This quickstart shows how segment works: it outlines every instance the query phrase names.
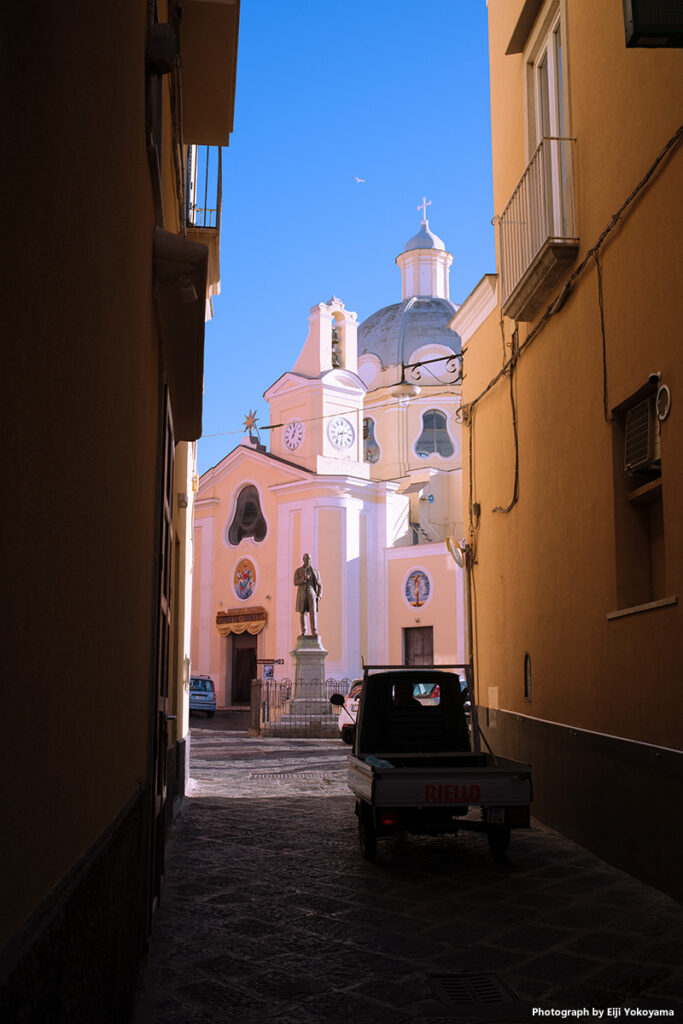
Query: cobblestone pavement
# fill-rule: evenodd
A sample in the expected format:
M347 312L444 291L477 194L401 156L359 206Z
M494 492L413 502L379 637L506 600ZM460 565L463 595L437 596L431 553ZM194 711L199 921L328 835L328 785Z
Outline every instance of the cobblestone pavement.
M506 863L493 862L484 836L465 832L456 837L388 839L380 842L377 864L364 863L359 854L353 802L345 783L347 749L334 740L261 740L193 724L191 797L174 827L168 849L166 887L155 925L149 962L134 1024L321 1024L345 1021L482 1024L492 1019L503 1024L549 1019L648 1020L672 1010L674 1020L683 1021L683 907L534 821L531 831L515 831Z

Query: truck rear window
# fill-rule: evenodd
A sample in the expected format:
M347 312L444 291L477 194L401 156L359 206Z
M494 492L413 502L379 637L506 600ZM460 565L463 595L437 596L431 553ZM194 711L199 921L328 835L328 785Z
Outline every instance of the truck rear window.
M408 682L400 682L392 687L392 701L395 705L410 704L415 701L423 705L438 705L440 702L440 690L438 684L417 682L412 684Z
M195 691L206 692L213 692L213 685L211 680L192 678L190 682L190 689Z

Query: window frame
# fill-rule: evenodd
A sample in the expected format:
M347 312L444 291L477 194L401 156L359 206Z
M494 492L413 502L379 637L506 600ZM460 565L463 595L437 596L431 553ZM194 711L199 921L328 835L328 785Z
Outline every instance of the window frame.
M446 461L450 460L456 457L458 453L458 445L449 428L449 414L441 408L431 406L420 411L420 424L419 433L413 444L413 452L416 458L423 460L429 459L435 456ZM443 416L445 433L451 445L452 450L449 455L444 455L436 449L429 452L422 453L418 451L418 444L425 433L426 427L424 419L429 413L435 413ZM435 433L438 428L434 427L433 429Z
M376 425L376 421L373 416L365 415L362 420L363 461L371 465L376 465L380 462L382 453L375 431ZM377 458L373 460L367 457L367 452L369 437L366 437L366 423L372 423L372 440L377 451Z
M537 18L536 27L530 36L524 50L526 73L525 99L527 128L526 149L526 162L529 163L544 139L568 139L572 137L571 126L568 66L566 0L549 0ZM547 169L548 223L553 225L553 236L563 237L567 229L567 198L570 185L565 144L558 142L547 146ZM544 60L547 66L548 124L544 124L541 96L541 70Z
M262 490L258 483L253 480L243 480L235 489L233 493L229 512L223 530L222 537L224 545L231 550L235 550L243 544L259 545L265 543L270 532L270 523L265 511ZM230 539L231 527L235 521L240 497L247 487L254 487L258 498L258 508L265 525L265 533L260 541L252 534L242 537L234 544Z

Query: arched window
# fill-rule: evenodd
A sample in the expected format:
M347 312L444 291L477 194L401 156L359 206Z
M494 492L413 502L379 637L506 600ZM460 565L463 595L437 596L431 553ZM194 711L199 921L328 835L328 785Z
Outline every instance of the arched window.
M379 461L380 455L380 450L375 438L374 427L374 420L368 417L363 419L363 455L364 461L375 463Z
M454 454L454 447L447 430L447 421L445 413L434 409L423 412L423 429L415 447L416 454L421 457L426 457L435 453L447 458Z
M252 485L247 485L240 491L236 502L235 511L228 532L228 540L231 545L238 545L242 539L251 537L260 542L265 538L267 531L267 525L260 506L260 501L257 489Z

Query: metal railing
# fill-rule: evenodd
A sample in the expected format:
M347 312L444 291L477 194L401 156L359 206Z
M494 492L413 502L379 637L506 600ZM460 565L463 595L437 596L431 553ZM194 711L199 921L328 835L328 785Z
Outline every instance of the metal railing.
M189 145L187 149L186 214L186 224L192 227L220 230L222 198L222 167L221 146L203 146Z
M267 680L261 679L253 680L251 687L250 720L249 729L252 734L267 734L275 731L280 735L288 733L313 736L336 732L336 712L328 702L332 693L341 693L346 697L353 681L350 677L339 680L330 677L325 680L312 680L306 684L299 683L296 687L292 679Z
M574 138L545 137L540 142L499 220L502 304L506 302L547 241L576 243L578 237L574 196Z

